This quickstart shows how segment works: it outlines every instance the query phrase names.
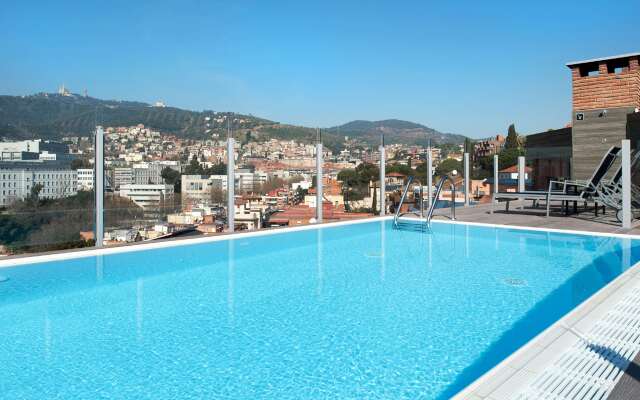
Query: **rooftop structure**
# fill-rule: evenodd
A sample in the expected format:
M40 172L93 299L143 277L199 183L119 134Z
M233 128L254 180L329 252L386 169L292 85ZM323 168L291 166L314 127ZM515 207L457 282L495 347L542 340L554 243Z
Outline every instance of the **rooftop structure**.
M628 128L628 114L636 113L640 107L640 53L630 53L621 55L568 63L567 65L571 70L573 107L572 124L572 178L577 179L586 179L592 167L611 144L626 138L632 139L632 147L636 147L636 141L640 139L640 132L630 132Z

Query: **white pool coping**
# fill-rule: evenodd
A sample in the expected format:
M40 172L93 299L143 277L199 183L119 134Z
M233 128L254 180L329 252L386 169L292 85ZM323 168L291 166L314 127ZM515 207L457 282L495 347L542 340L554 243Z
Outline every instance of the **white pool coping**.
M520 348L457 394L453 399L490 400L500 400L502 397L490 397L495 393L508 393L523 387L524 383L532 382L537 375L527 363L540 357L546 358L550 364L560 349L568 348L577 339L566 327L583 329L596 322L633 284L640 282L640 262L638 262L571 311ZM22 255L0 260L0 268L4 268L41 263L148 250L200 244L251 237L265 236L375 222L393 219L393 215L345 221L253 231L247 231L187 239L180 239L119 246L74 250L57 253L50 253L35 255ZM505 229L618 238L623 239L640 240L640 235L573 230L446 220L433 220L437 224L451 224Z
M201 244L236 239L288 233L292 232L330 228L341 226L383 221L393 217L385 216L359 219L350 221L341 221L282 228L276 228L252 231L245 231L186 239L177 238L172 240L154 241L109 247L93 248L82 248L59 252L48 252L43 254L10 256L5 259L0 259L0 268L12 267L46 262L59 261L81 258L156 249Z
M611 282L603 287L579 305L528 342L454 396L453 400L500 400L512 397L535 381L563 352L580 340L571 330L583 333L588 331L629 292L640 284L640 262L638 262L617 277Z

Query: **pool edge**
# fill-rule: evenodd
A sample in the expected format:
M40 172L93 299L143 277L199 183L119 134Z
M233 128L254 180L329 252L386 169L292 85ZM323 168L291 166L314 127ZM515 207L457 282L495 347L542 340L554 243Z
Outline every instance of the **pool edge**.
M614 305L618 298L632 289L634 284L637 285L640 272L640 262L637 262L609 283L601 288L565 315L537 335L453 396L451 400L500 400L490 395L494 392L506 386L513 389L518 389L525 386L518 374L522 372L531 372L526 367L528 362L541 354L560 339L563 335L570 332L568 328L573 328L578 324L590 319L592 323L597 322L597 315L593 315L598 307L606 303L608 309ZM525 381L529 384L534 380L531 376ZM631 235L622 235L627 238L632 239ZM580 340L576 336L574 342Z

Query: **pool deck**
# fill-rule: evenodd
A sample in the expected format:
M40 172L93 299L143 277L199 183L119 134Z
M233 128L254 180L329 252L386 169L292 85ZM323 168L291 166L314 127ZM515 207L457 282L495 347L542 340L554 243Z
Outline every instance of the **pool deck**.
M640 398L640 340L635 332L640 324L640 307L629 309L629 304L638 303L640 292L640 265L636 264L579 306L459 393L454 399L487 400L551 398L583 399L598 393L596 397L612 400ZM522 210L514 206L507 214L503 205L497 206L492 214L490 205L485 204L468 207L458 207L456 211L456 221L463 222L573 231L584 231L604 234L627 235L640 235L640 222L635 222L630 229L623 229L611 213L595 217L593 210L567 216L558 211L546 218L544 208L532 208L527 204ZM631 323L632 329L627 342L621 341L619 332L602 335L598 333L604 329L628 329ZM628 312L625 316L628 326L611 326L610 320L620 318L621 308ZM450 215L450 209L438 209L433 220L447 220ZM591 341L587 343L577 335L583 335ZM610 354L615 354L617 362L612 361ZM605 356L601 349L605 349L609 356Z
M514 200L509 212L505 212L504 204L495 207L495 212L491 214L491 206L487 204L456 208L456 220L463 222L483 223L549 229L554 229L623 234L640 235L640 221L635 221L630 230L622 228L620 223L616 219L612 212L607 212L604 216L600 213L596 218L592 210L566 216L556 210L546 217L544 207L532 208L528 202L522 211L516 207L517 203ZM434 213L434 220L444 220L449 219L450 213L449 209L437 209Z

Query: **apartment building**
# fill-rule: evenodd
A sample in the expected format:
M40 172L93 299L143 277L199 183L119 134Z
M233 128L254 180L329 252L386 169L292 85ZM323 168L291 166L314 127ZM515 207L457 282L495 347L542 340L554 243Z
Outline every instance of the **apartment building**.
M90 168L84 169L77 169L77 191L88 191L93 190L94 186L94 170Z
M211 204L213 200L212 197L213 190L217 189L223 191L227 190L227 175L182 175L181 180L182 201L183 206L200 204L205 205Z
M503 135L497 135L493 138L478 141L474 145L474 154L475 158L492 156L499 153L504 147L506 139Z
M161 184L127 184L121 186L119 193L121 197L129 198L137 205L145 210L149 209L150 210L159 209L165 205L173 201L174 191L173 185Z
M43 161L0 161L0 206L6 206L16 201L24 199L31 194L32 189L36 185L40 185L39 198L56 199L71 196L77 194L77 172L69 167L68 163L59 162L55 161L51 162Z

